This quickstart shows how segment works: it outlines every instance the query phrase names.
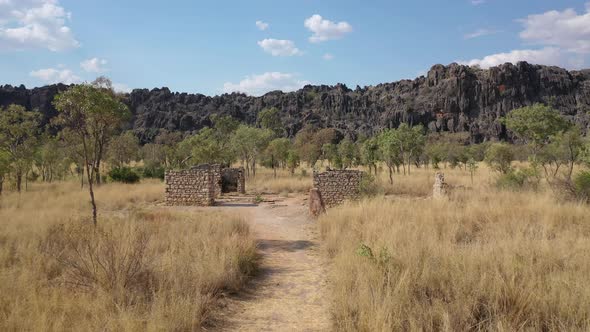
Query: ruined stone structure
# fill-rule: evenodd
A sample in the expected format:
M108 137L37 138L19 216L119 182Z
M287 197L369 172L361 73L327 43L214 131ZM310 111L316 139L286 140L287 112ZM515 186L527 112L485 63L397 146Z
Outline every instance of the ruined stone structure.
M217 168L209 165L201 165L187 170L173 171L166 171L165 176L166 189L165 194L165 201L167 205L175 205L188 206L192 205L201 206L210 206L214 204L217 189L219 186L217 180Z
M237 192L241 194L245 194L245 173L244 168L225 168L221 170L221 193Z
M167 205L195 206L209 206L214 205L215 199L220 197L223 192L228 192L237 191L241 193L245 193L245 180L243 168L223 168L217 164L203 164L191 168L187 170L171 171L167 171L165 175L166 190L165 195L165 201Z
M433 186L433 198L436 199L444 199L448 197L450 190L449 184L445 183L444 174L438 171L435 175L435 182Z
M354 170L328 170L328 171L321 173L314 172L313 177L314 188L318 190L321 201L323 207L329 208L340 204L347 200L355 199L359 198L361 182L365 172Z

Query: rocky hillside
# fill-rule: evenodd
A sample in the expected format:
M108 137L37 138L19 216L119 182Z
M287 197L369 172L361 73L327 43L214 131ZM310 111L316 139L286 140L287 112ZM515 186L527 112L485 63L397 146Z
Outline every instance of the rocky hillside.
M381 84L352 90L344 85L328 86L307 86L292 93L272 92L258 98L236 93L211 97L199 94L173 93L167 88L149 90L137 89L124 97L134 116L130 125L145 143L152 140L161 128L173 131L192 132L210 124L209 116L213 114L223 114L230 115L246 123L253 124L259 111L268 107L275 107L282 111L287 135L292 136L307 123L322 127L334 127L349 135L371 134L383 128L397 126L400 122L421 123L433 131L469 132L473 141L509 138L505 130L496 120L512 109L538 102L550 104L585 129L590 129L590 70L570 71L561 68L536 65L521 62L516 65L508 64L484 70L455 64L433 66L426 77ZM56 114L50 102L56 93L68 87L63 85L53 85L29 90L24 87L0 86L0 106L16 103L31 109L39 109L44 115L45 121Z

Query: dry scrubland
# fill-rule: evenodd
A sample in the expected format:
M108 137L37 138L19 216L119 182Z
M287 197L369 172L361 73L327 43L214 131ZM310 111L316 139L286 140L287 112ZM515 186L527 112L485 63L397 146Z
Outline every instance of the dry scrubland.
M0 197L0 331L42 330L119 331L182 331L199 329L206 321L220 291L239 289L254 267L255 257L255 244L244 221L237 216L211 212L184 212L156 208L153 203L162 200L164 184L149 181L138 185L107 184L97 190L99 209L99 226L96 231L88 218L89 212L88 193L73 182L48 184L33 184L26 193L20 195L13 193Z
M559 203L549 191L529 192L498 191L492 185L495 175L481 165L472 185L468 171L443 169L448 183L469 187L455 192L449 201L433 201L426 197L432 190L434 170L412 170L412 176L395 176L395 186L386 185L386 174L379 175L380 191L397 195L364 200L331 210L319 220L325 249L331 260L330 273L333 321L337 330L350 331L403 331L414 330L437 331L491 330L498 331L586 331L590 329L590 288L587 281L590 274L590 206L573 203Z

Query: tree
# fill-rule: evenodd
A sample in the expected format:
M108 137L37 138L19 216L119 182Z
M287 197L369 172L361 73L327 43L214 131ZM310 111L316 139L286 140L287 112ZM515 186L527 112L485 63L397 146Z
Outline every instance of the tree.
M338 145L337 152L340 158L341 162L341 168L345 169L354 166L358 158L358 154L357 145L348 138L343 139Z
M37 141L36 136L38 130L39 120L39 113L35 112L28 112L24 107L17 105L10 105L4 110L0 112L0 151L7 155L16 178L17 191L21 192L23 174L24 176L31 166Z
M45 135L41 138L45 143L39 147L36 153L36 160L35 162L41 174L42 180L48 182L53 181L54 177L62 177L72 162L67 158L66 151L60 144L60 141L56 138Z
M54 104L59 113L57 117L53 119L53 123L64 128L65 133L64 138L75 139L74 144L81 143L83 147L81 151L88 182L89 192L91 199L93 223L97 226L97 209L92 184L100 182L99 168L106 147L111 137L121 124L130 114L127 108L114 94L111 90L86 84L80 84L72 87L56 96L54 100Z
M0 195L1 195L3 191L3 187L6 175L10 172L10 157L8 153L4 151L0 151Z
M405 175L405 165L407 165L408 174L410 174L410 166L414 158L421 154L425 146L426 138L423 133L424 129L421 125L410 127L407 123L402 123L397 130L395 130L393 135L394 139L398 141L398 144L403 162L402 163Z
M295 171L295 170L300 164L300 158L295 149L291 149L288 153L288 154L286 162L287 167L290 171L291 175L294 175Z
M387 165L389 172L389 180L392 185L393 183L393 171L394 167L399 167L402 163L401 150L399 146L399 141L396 136L396 133L394 129L389 129L384 131L376 137L379 145L379 153L383 162Z
M375 136L364 141L361 147L361 151L360 151L362 163L369 168L369 173L371 173L371 169L374 168L374 174L377 175L377 163L379 159L379 141Z
M310 167L315 167L315 165L320 158L325 158L322 149L325 144L331 144L336 143L337 136L337 131L333 128L324 128L316 131L313 127L308 125L298 132L295 138L295 146L300 157L300 158L308 163Z
M533 162L536 162L538 153L544 145L548 144L550 138L567 129L571 125L557 111L548 106L541 104L534 104L534 105L521 108L512 111L502 120L508 129L515 133L518 137L530 145Z
M338 169L342 168L342 160L340 157L338 150L338 145L336 144L331 143L327 143L322 146L322 154L323 158L328 160L330 167L338 168Z
M234 133L231 140L233 146L237 154L246 166L247 175L250 175L250 170L252 171L252 175L256 176L256 165L257 161L269 143L273 134L271 130L256 128L244 125L240 125Z
M474 174L478 168L478 166L477 161L473 158L469 158L466 163L466 166L470 173L471 183L473 186L473 180Z
M270 142L265 152L272 168L276 178L276 168L281 165L285 165L289 155L289 151L293 148L291 142L288 138L276 138Z
M119 168L132 161L137 159L138 155L140 149L139 140L131 131L127 131L119 135L114 138L108 149L108 158L109 160L115 168Z
M495 143L490 146L486 152L485 156L485 160L488 165L494 170L499 172L503 174L508 174L512 169L511 163L514 159L514 155L512 150L510 146L504 143Z
M284 133L283 123L282 122L280 113L278 109L273 107L274 108L268 108L263 110L259 112L257 119L257 123L261 128L270 130L274 133L276 137L281 137Z

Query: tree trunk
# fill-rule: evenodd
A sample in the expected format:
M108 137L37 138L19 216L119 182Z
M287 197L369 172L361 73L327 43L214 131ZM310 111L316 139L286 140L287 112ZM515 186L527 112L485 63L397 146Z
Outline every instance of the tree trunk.
M393 184L393 167L389 166L388 165L389 173L389 178L390 184Z
M92 176L90 171L90 167L87 167L87 174L89 190L90 198L91 198L92 212L93 223L96 228L97 225L97 208L94 195L93 189L93 185Z
M21 171L17 171L16 174L16 180L17 192L19 192L20 194L22 187L22 173Z
M3 188L4 176L0 176L0 194L1 196L3 192Z

